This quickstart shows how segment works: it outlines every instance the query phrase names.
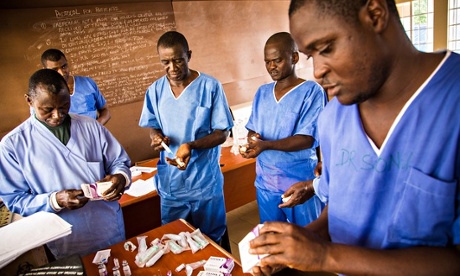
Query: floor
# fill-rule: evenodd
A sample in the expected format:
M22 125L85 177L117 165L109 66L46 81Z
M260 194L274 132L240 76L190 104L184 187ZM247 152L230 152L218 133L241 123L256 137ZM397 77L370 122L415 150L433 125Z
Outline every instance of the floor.
M252 230L259 222L259 215L256 201L252 201L254 202L249 203L231 211L227 213L227 224L230 243L232 254L234 256L240 261L240 257L238 247L238 243L243 239L246 234Z

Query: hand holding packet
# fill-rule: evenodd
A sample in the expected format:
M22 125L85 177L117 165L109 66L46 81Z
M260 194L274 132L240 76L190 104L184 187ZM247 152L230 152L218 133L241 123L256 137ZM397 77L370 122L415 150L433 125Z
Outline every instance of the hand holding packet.
M83 191L85 197L89 198L91 200L102 200L103 198L103 193L111 187L113 183L109 181L107 182L97 182L89 184L81 184L81 187Z
M263 226L263 224L259 224L250 231L238 244L241 262L242 264L242 268L244 273L251 273L252 267L259 265L260 259L261 259L266 256L268 256L268 254L263 254L259 255L251 254L249 252L250 245L250 241L259 236L259 231Z

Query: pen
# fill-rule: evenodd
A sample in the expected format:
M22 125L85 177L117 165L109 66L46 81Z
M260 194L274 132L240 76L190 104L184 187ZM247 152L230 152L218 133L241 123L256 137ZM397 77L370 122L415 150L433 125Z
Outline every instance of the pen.
M162 146L169 154L174 155L171 149L162 141L161 144ZM175 157L174 157L176 161L179 165L180 167L184 167L185 165L185 163L180 160L176 155Z
M163 142L162 140L161 145L169 154L173 155L173 153L171 149L170 150L169 146L164 143L164 140Z

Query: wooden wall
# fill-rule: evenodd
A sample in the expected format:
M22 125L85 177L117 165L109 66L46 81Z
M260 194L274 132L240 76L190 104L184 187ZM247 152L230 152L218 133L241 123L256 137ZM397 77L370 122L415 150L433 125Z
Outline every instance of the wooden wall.
M28 109L23 97L26 92L28 79L31 73L40 68L39 55L27 55L27 48L36 45L29 40L35 23L44 21L40 14L56 9L60 11L75 8L116 7L126 9L137 9L170 6L172 10L168 20L174 20L174 24L161 28L146 34L144 46L153 40L153 44L138 50L134 59L126 58L127 67L133 66L137 63L145 64L147 83L136 82L139 88L123 90L123 85L115 91L113 86L101 84L116 73L118 81L123 75L118 68L104 69L112 72L107 75L101 75L100 70L91 70L91 63L84 65L87 61L78 55L68 59L72 66L88 74L80 73L97 79L101 86L101 91L111 99L109 107L113 117L106 126L124 146L133 162L154 157L154 153L149 146L148 130L139 127L138 122L142 106L142 96L149 84L163 74L156 69L156 39L165 30L173 28L187 36L192 54L190 68L212 75L222 82L230 105L234 105L251 101L258 86L271 81L265 69L263 59L263 47L266 40L271 34L281 31L288 31L288 0L273 1L265 0L246 1L242 0L224 1L171 1L71 0L66 1L48 0L37 1L31 0L18 1L4 0L0 3L0 49L0 80L3 84L3 89L0 93L0 138L29 116ZM312 68L302 55L301 62L297 67L300 77L312 79ZM43 47L34 51L41 54Z

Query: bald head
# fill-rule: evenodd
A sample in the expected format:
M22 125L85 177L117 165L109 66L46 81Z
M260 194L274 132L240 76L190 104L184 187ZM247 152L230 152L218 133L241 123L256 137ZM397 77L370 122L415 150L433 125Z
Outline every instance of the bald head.
M266 48L268 44L269 45L277 45L279 49L279 50L284 51L289 53L293 53L298 51L297 45L289 33L285 32L278 32L280 33L276 33L270 37L267 41L265 45Z

